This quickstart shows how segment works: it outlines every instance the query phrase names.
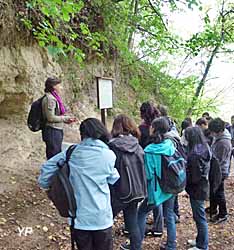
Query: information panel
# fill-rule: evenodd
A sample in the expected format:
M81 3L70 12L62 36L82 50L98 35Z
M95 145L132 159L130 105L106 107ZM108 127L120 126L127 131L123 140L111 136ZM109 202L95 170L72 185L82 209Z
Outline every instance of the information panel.
M113 83L112 79L104 78L99 78L98 76L97 80L97 84L98 100L98 105L99 109L106 109L111 108L113 107L112 88Z

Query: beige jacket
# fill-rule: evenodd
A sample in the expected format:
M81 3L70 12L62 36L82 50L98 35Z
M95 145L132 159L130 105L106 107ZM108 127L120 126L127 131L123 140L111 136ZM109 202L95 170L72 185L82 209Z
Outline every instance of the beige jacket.
M67 116L61 116L60 113L59 105L55 97L50 93L46 93L45 96L42 101L42 109L43 115L46 119L46 126L49 126L58 129L63 129L64 122L65 122L71 117Z

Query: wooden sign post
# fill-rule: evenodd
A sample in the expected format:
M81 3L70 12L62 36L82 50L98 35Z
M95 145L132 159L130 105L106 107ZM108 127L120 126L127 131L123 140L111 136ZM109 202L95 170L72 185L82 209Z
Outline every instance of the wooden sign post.
M97 97L98 107L101 111L101 120L106 127L106 109L114 107L113 106L113 79L109 78L100 77L96 77L97 83Z

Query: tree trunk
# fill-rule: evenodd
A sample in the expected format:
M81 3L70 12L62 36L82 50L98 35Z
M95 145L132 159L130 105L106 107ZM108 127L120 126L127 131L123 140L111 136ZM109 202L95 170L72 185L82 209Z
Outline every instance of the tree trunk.
M205 85L206 79L213 62L215 56L218 52L219 48L221 47L224 40L225 30L225 25L224 27L225 22L225 18L224 9L225 0L223 0L221 10L220 12L221 22L220 39L218 43L213 50L208 61L207 62L205 70L201 79L198 85L190 107L187 112L187 116L191 116L193 112L193 109L200 95L202 89Z

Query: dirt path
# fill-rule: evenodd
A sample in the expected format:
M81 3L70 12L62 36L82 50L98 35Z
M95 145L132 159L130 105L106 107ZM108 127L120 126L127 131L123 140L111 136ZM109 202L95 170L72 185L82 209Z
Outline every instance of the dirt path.
M69 229L67 225L66 220L60 217L57 212L47 198L45 194L38 188L37 181L37 177L39 173L39 166L43 159L37 160L37 156L31 155L28 159L26 164L22 164L19 159L13 159L14 164L8 165L6 161L0 164L1 173L0 178L0 250L33 250L37 249L44 250L65 250L70 249L70 240ZM227 203L229 211L229 218L227 222L219 225L215 225L209 224L210 243L209 250L234 250L234 198L233 194L234 186L234 175L227 180L226 186L227 190ZM188 249L186 243L187 239L193 239L195 234L195 227L192 216L188 198L186 196L180 195L179 199L181 216L181 222L177 226L177 238L178 250ZM121 215L115 220L114 233L114 241L115 245L114 250L119 249L119 245L127 239L122 233L122 217ZM154 250L159 249L159 244L162 239L146 237L144 244L143 250Z

